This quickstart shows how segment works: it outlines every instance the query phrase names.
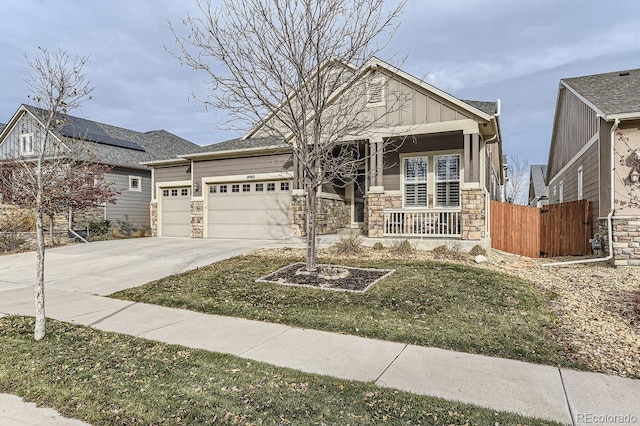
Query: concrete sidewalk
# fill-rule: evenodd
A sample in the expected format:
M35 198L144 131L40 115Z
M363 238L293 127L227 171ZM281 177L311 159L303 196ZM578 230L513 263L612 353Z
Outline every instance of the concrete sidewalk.
M242 357L309 372L362 381L373 381L380 386L396 388L419 394L435 396L557 421L567 424L607 424L607 418L613 423L621 416L640 422L640 381L594 373L582 372L509 360L363 338L256 321L212 315L59 290L47 290L47 317L173 344L233 354ZM0 312L8 314L33 315L33 288L21 288L1 292Z

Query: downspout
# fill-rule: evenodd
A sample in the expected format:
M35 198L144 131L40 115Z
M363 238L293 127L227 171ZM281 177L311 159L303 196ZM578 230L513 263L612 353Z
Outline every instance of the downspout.
M610 143L611 147L610 156L611 163L610 180L611 184L610 197L610 211L607 216L608 236L608 244L609 254L607 257L601 258L552 263L548 264L543 264L543 266L559 266L572 264L591 263L611 260L613 256L612 218L613 213L614 215L615 189L615 162L614 158L615 154L615 131L619 128L620 120L616 118L612 127Z

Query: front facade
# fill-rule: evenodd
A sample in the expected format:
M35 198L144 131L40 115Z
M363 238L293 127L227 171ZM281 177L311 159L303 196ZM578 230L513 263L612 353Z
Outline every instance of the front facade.
M612 240L612 263L616 265L640 265L640 205L638 197L637 179L640 139L640 69L565 79L560 82L547 174L549 203L559 203L584 199L592 202L591 226L593 235L599 235L604 239L606 248L609 236ZM609 220L613 231L609 234Z
M81 211L73 211L56 221L59 231L70 229L85 229L89 223L108 219L113 226L122 226L132 229L150 228L149 203L151 199L151 170L139 162L196 150L200 147L163 130L143 133L105 124L70 116L65 116L65 124L59 132L52 132L51 138L62 145L71 141L82 141L84 150L90 152L96 161L111 166L111 172L105 175L105 180L112 182L113 188L120 192L116 197L115 204L100 205L94 208ZM19 157L28 160L38 152L38 142L43 127L39 118L43 110L27 105L22 105L4 128L0 130L0 160Z
M386 85L382 93L402 92L408 94L406 105L390 114L385 114L385 99L378 99L369 106L371 113L384 118L372 127L353 137L363 155L359 168L346 185L335 184L324 185L318 196L317 233L322 234L355 231L374 238L390 237L461 240L489 245L489 200L503 198L501 138L499 127L499 103L462 101L378 60L372 72L384 73ZM304 235L306 228L306 194L301 166L294 157L289 143L270 138L257 126L243 138L205 147L201 152L146 164L153 168L152 229L155 235L224 238L280 239ZM389 139L403 142L389 145Z

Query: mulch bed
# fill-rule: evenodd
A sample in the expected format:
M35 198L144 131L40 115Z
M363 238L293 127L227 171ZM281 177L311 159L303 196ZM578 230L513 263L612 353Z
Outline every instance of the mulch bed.
M284 267L270 274L256 280L256 282L263 282L280 284L285 285L311 287L328 290L343 291L363 292L379 281L395 272L395 270L346 267L333 265L318 265L319 268L328 267L332 269L337 267L349 273L347 277L333 278L327 278L317 275L302 274L299 272L305 268L305 263L299 262Z

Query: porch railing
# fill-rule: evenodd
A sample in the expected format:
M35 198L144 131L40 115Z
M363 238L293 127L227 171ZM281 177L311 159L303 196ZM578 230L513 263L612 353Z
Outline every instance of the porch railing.
M461 234L461 209L433 209L413 210L392 209L384 211L384 236L391 236L416 237L435 237L458 238Z

